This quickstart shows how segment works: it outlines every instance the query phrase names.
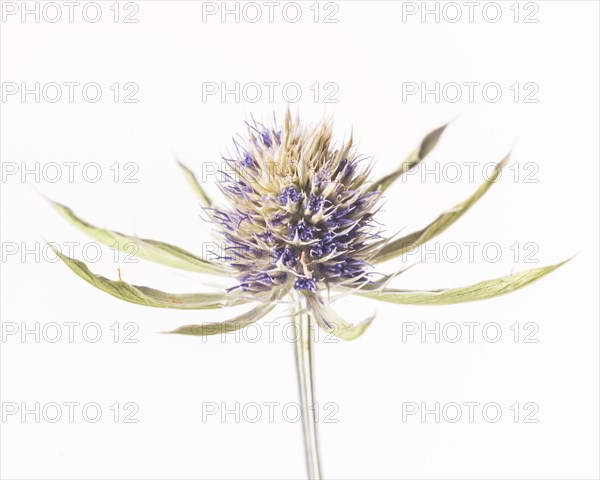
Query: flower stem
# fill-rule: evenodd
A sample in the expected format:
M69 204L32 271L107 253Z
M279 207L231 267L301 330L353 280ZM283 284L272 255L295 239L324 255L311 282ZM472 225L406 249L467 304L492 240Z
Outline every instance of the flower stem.
M310 315L306 313L297 313L298 309L293 309L292 316L296 329L297 335L295 345L295 355L301 401L301 409L307 469L310 480L321 480L320 458L318 442L317 425L317 416L314 391L313 360L313 335Z

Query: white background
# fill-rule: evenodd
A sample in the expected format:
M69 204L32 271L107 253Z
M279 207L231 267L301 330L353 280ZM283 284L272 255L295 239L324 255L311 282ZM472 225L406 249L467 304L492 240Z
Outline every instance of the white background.
M392 169L431 129L455 118L426 165L432 169L451 163L479 162L472 180L463 169L460 181L415 175L390 190L380 220L390 233L418 228L470 194L481 183L482 165L498 160L514 145L513 166L476 206L437 239L440 250L451 241L461 245L463 258L454 262L432 255L393 283L399 288L433 288L463 285L579 255L569 264L532 286L511 295L478 303L444 307L407 307L352 300L335 308L354 322L376 309L379 316L364 336L352 343L317 343L317 400L336 403L335 422L319 422L326 478L561 478L598 478L598 3L550 1L516 5L520 18L515 23L513 2L500 2L502 19L492 24L478 6L470 23L466 4L459 2L463 17L453 24L454 11L440 9L440 17L403 16L402 2L337 2L336 24L322 21L334 9L321 4L318 24L308 2L302 4L302 19L292 24L277 9L271 24L265 4L258 23L215 15L202 20L202 2L138 2L137 23L113 22L112 2L101 2L103 18L91 24L76 9L73 24L64 17L56 23L16 15L2 19L2 83L97 82L104 90L100 101L91 104L76 93L73 103L64 98L56 103L15 95L2 99L2 161L33 168L55 162L99 163L103 176L96 184L86 181L76 169L75 181L62 180L4 175L2 189L2 402L32 408L35 403L97 402L104 414L97 424L85 420L78 408L72 424L64 417L56 423L18 414L2 419L1 478L42 479L304 478L301 424L286 420L281 406L298 401L292 344L284 339L283 319L270 342L265 328L258 342L232 336L206 339L158 334L181 325L230 318L233 311L188 312L152 309L124 303L90 287L47 253L40 258L20 253L46 241L78 242L73 253L80 258L87 238L61 220L37 192L66 204L91 223L170 242L199 253L210 238L210 226L199 218L200 208L172 158L173 150L198 173L231 147L231 137L252 114L258 119L282 118L287 104L279 88L271 102L265 87L261 101L202 96L202 82L300 83L303 97L289 106L307 122L333 114L339 138L352 129L363 154L373 156L377 176ZM207 290L208 278L147 263L114 262L112 250L104 249L101 260L89 266L96 272L116 279L118 266L125 280L170 291ZM405 403L499 403L503 416L496 424L485 420L479 407L471 424L466 406L458 423L415 415L402 420ZM465 86L462 99L402 97L403 83L499 83L503 96L496 104L483 98L480 87L470 103ZM402 339L408 321L432 327L457 322L464 330L458 343L415 335ZM262 405L262 419L252 424L248 415L202 418L202 409L212 402L231 409L254 401ZM52 344L46 335L5 335L7 325L39 329L53 321L63 326L63 338ZM498 243L502 257L494 263L478 249L470 262L464 242ZM114 182L114 162L138 164L137 183ZM111 84L137 83L136 103L114 102ZM136 423L114 422L111 404L137 403ZM537 103L514 102L514 83L535 82ZM308 88L316 82L338 84L337 103L326 103ZM515 342L511 328L517 322L522 335L527 322L535 323L537 343ZM126 322L138 324L137 343L114 342L115 322L123 335ZM101 325L102 338L94 344L82 338L81 327L94 322ZM503 337L495 344L482 337L482 325L499 323ZM525 263L523 244L535 242L537 264ZM536 423L524 423L527 402L537 404ZM526 163L536 164L535 183L524 182ZM78 322L73 343L67 339L66 322ZM473 343L468 342L466 322L478 323ZM265 402L278 402L272 423ZM510 406L519 401L521 415L516 423ZM383 266L392 272L404 263L399 259ZM7 247L17 244L19 253L5 256ZM533 24L522 21L536 7ZM519 241L519 257L509 247Z

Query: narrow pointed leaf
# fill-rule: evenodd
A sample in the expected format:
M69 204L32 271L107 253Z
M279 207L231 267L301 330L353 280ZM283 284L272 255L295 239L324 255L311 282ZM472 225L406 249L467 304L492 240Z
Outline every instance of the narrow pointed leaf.
M229 272L227 265L216 262L205 260L181 248L164 242L127 235L116 231L101 228L91 225L75 215L71 209L58 203L49 200L52 206L70 223L92 238L111 247L131 255L172 267L200 273L225 274Z
M396 170L374 182L369 188L369 191L375 191L379 189L383 192L397 180L401 176L414 168L425 159L428 154L435 148L442 134L448 125L448 123L434 130L427 135L426 135L417 148L412 151L409 155L400 165Z
M366 330L374 319L374 315L359 323L354 325L347 322L338 314L321 298L313 296L307 296L307 300L318 324L324 331L341 339L349 341L360 337Z
M207 207L212 207L213 203L212 201L201 185L194 173L186 166L177 159L178 164L181 168L187 181L199 198L202 206Z
M164 333L198 336L206 336L233 332L242 329L259 320L275 308L276 304L271 303L267 304L262 304L249 311L234 318L223 322L188 325L180 327L175 330Z
M143 286L132 285L120 280L111 280L90 271L84 262L65 256L58 251L54 250L58 257L76 274L95 287L119 299L135 304L160 308L166 308L190 310L201 309L214 309L246 303L248 301L230 293L187 293L181 294L169 293Z
M438 235L444 231L455 222L479 200L497 180L503 168L508 161L510 154L509 154L495 166L493 174L469 197L464 201L456 205L448 211L441 214L438 218L422 229L390 242L378 251L371 262L378 263L389 260L409 252Z
M385 302L410 305L446 305L483 300L507 294L522 288L544 277L569 261L571 259L552 265L526 270L507 276L481 282L465 287L424 291L415 291L391 289L361 293L357 293L357 295Z

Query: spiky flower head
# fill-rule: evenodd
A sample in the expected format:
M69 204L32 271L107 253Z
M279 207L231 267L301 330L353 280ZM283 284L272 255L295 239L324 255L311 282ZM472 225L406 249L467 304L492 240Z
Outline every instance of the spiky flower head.
M248 124L248 138L244 141L235 140L235 157L223 159L226 163L219 185L229 204L221 209L208 208L207 212L216 225L225 245L223 257L235 270L239 283L236 287L250 293L259 294L273 291L284 292L294 289L303 293L315 293L333 286L357 286L367 281L370 268L369 260L380 231L373 218L382 192L368 190L369 161L357 154L352 138L339 145L333 140L331 120L324 120L316 126L304 125L288 113L282 127L268 126L255 122Z
M183 309L211 309L253 302L258 304L254 309L225 322L182 326L173 332L190 335L209 335L237 330L257 321L291 296L293 302L301 306L291 315L308 314L325 330L347 340L354 339L364 332L373 318L354 324L347 322L332 310L330 302L336 299L331 293L353 294L390 303L420 305L439 305L481 300L512 292L546 275L565 262L537 268L459 288L414 291L387 287L397 273L375 277L372 266L407 254L443 232L476 203L498 179L508 157L498 163L492 175L465 200L447 210L424 227L400 238L381 238L382 232L374 217L380 207L382 194L400 177L423 161L437 144L446 126L431 131L395 170L373 182L369 180L371 163L358 154L351 138L338 144L333 138L331 120L325 120L315 126L305 125L288 112L282 126L247 123L247 138L234 140L235 151L225 159L219 187L227 201L223 204L213 203L190 169L182 165L223 245L220 259L206 259L168 243L140 238L93 226L79 218L67 207L53 202L54 207L72 223L97 240L130 253L131 243L135 244L137 256L177 268L234 278L235 284L224 291L205 293L169 293L95 275L81 262L56 252L72 270L94 286L123 300L153 307Z

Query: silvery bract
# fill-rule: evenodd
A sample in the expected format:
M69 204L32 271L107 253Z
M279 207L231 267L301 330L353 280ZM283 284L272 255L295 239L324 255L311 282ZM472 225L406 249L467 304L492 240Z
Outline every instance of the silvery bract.
M235 280L227 291L176 294L97 276L82 262L56 252L74 272L97 288L128 302L155 307L179 309L213 309L248 303L254 304L247 313L223 322L182 326L172 332L189 335L211 335L237 330L259 320L285 300L292 300L293 315L303 335L297 351L303 405L310 405L312 397L311 365L305 362L311 344L306 342L312 317L324 331L346 340L352 340L363 334L374 318L352 322L337 315L331 304L337 294L360 296L391 303L419 305L440 305L481 300L512 292L545 276L564 263L537 268L459 288L411 291L388 288L389 283L401 270L386 276L376 275L373 266L408 253L444 231L478 201L498 178L509 156L498 163L493 174L464 201L448 209L424 228L397 239L386 238L376 217L384 192L402 175L419 164L437 144L446 126L432 131L396 170L374 182L369 179L371 164L357 153L352 138L339 146L333 141L331 121L324 121L316 126L303 125L288 112L282 128L251 122L246 141L235 141L235 156L223 160L227 166L218 185L226 202L216 202L209 198L191 170L182 165L185 175L193 186L223 248L219 258L206 259L175 246L160 241L144 239L93 226L80 219L67 207L53 202L54 207L73 224L98 241L130 251L132 241L137 245L137 256L173 267L200 273L217 275ZM315 429L305 421L309 474L316 479L320 474ZM304 408L305 416L310 416L309 408Z

